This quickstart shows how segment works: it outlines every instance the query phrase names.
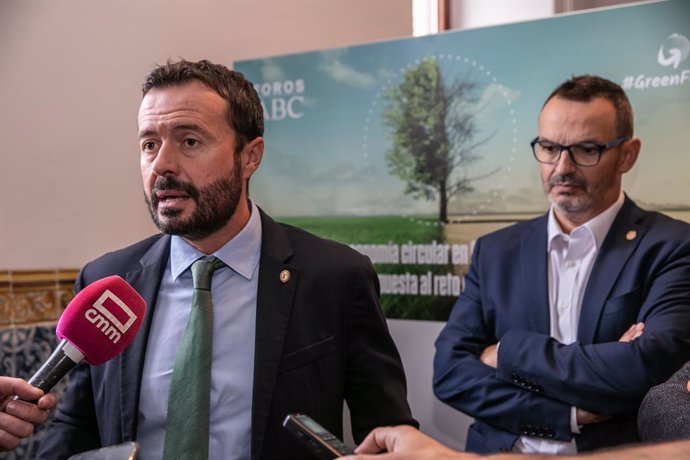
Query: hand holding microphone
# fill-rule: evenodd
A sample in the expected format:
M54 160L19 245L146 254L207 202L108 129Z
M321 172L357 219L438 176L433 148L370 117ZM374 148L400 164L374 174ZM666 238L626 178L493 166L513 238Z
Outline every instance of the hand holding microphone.
M48 412L55 404L55 396L51 394L45 394L40 390L30 385L22 379L0 376L0 451L7 451L17 447L21 439L33 433L34 424L46 422ZM37 400L37 404L11 400L15 395L26 400Z
M65 309L58 322L56 334L61 340L51 356L31 378L28 383L19 378L0 377L0 451L14 449L23 437L29 436L33 431L33 424L45 422L47 411L55 405L55 396L47 393L56 383L81 361L94 365L99 365L113 358L124 350L133 340L142 323L146 308L146 302L128 283L118 276L110 276L92 283L79 292ZM24 401L38 401L36 405Z

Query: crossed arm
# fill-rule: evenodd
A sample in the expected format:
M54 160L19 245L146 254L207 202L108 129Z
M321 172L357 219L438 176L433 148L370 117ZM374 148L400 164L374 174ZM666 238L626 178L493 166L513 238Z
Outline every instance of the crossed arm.
M611 417L598 415L581 408L576 408L576 417L578 425L583 425L605 421ZM498 356L498 344L494 344L485 348L480 355L479 360L486 365L493 368L497 368ZM644 323L640 322L634 324L619 338L619 342L629 343L643 335L644 329ZM688 383L690 389L690 380Z

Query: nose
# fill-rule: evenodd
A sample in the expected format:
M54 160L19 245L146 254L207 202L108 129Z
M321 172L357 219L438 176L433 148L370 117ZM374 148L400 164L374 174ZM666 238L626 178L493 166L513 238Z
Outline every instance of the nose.
M573 162L572 157L570 151L566 149L562 149L558 160L554 167L554 173L560 175L564 175L572 173L576 170L577 165Z
M153 172L159 176L163 176L167 174L178 175L179 171L179 165L177 159L177 153L172 145L164 142L159 149L152 165Z

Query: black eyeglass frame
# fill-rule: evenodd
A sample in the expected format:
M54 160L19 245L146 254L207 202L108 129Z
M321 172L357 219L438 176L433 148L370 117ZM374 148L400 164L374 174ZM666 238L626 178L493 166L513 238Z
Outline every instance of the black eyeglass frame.
M619 137L603 144L592 142L581 142L569 145L565 145L549 141L548 142L559 149L559 155L552 161L543 161L538 158L536 153L535 146L540 140L539 135L530 142L534 158L539 162L545 164L556 164L560 159L563 151L567 151L574 164L585 167L597 165L600 161L602 153L607 150L621 145L632 138L625 136ZM575 160L574 155L571 149L576 146L581 146L585 145L588 147L596 147L598 155L596 162L589 164L582 164Z

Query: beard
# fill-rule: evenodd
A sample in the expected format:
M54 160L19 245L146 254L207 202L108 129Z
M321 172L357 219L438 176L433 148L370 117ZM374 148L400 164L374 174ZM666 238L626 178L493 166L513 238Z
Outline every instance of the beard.
M594 206L594 202L593 198L588 190L588 185L586 180L570 175L555 175L550 178L545 186L545 190L550 199L551 203L565 215L574 216L588 211ZM553 197L550 193L555 185L569 185L577 187L581 193L575 194L563 194Z
M161 232L173 235L178 235L190 241L196 241L204 239L222 228L234 214L239 202L242 190L242 181L240 168L234 167L232 177L219 179L199 189L190 183L180 181L172 176L160 176L156 180L150 194L150 198L145 195L145 199L152 219ZM195 202L196 206L191 215L185 219L181 217L182 211L178 209L171 209L163 208L159 213L158 206L160 201L157 195L157 191L172 190L184 192Z

